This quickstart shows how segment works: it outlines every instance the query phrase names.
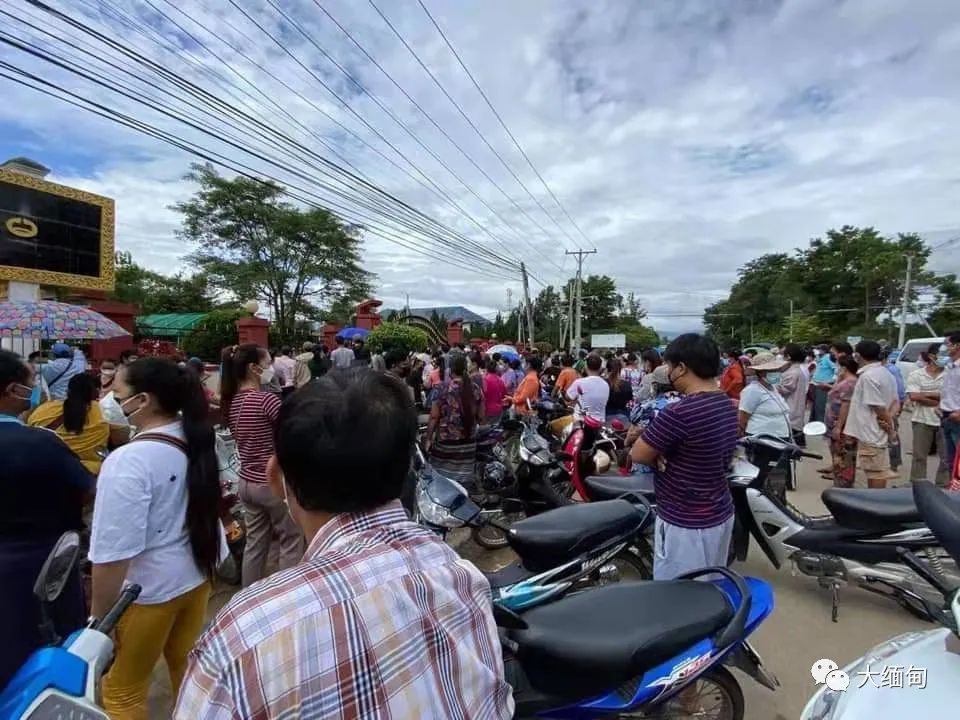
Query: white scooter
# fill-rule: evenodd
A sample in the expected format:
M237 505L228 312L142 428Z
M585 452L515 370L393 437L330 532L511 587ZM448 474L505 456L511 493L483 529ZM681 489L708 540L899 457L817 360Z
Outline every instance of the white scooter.
M944 605L930 607L930 614L942 625L941 629L903 634L874 647L865 655L837 672L842 673L841 682L827 682L841 688L848 683L846 690L831 689L825 684L811 699L802 713L801 720L899 720L910 717L935 717L956 708L960 702L960 615L960 586L939 574L912 552L901 550L901 559L942 593ZM929 482L916 482L913 487L914 500L925 523L956 562L960 564L960 502Z
M730 477L736 517L731 554L740 560L746 559L750 537L777 568L789 562L799 573L816 578L822 586L831 590L833 598L832 619L838 620L839 588L848 583L890 597L918 618L930 620L928 609L930 602L939 603L940 593L900 558L899 547L916 552L923 566L952 581L960 581L956 565L922 521L908 488L876 489L829 488L823 491L821 498L830 515L808 516L781 499L782 494L768 486L758 487L756 472L742 474L735 468ZM802 457L817 457L788 441L762 435L743 437L742 444L749 447L761 446L777 451L783 460L793 461ZM811 423L803 429L807 435L823 434L823 423ZM749 467L749 463L740 463L738 467Z

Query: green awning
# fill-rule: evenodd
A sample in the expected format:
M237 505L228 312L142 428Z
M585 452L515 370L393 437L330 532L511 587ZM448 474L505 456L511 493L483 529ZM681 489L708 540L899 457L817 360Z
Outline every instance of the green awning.
M180 313L176 314L156 314L141 316L136 319L136 324L139 334L151 337L181 337L187 334L192 330L206 317L208 313Z

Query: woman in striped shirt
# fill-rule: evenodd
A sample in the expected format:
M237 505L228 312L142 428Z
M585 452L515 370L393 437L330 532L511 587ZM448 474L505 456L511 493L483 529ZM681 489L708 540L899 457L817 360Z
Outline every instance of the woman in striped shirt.
M269 351L254 344L246 344L225 349L222 360L221 407L237 445L241 465L239 496L244 505L247 531L242 570L242 582L245 587L264 577L272 536L277 533L280 542L279 569L285 569L298 563L304 551L302 534L291 518L282 499L271 492L266 475L266 464L274 452L274 428L282 402L275 394L260 389L272 379L273 371Z

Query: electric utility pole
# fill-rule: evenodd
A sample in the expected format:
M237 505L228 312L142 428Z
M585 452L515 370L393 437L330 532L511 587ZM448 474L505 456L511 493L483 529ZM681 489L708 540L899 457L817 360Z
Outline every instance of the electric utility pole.
M583 259L585 255L597 254L595 249L588 251L583 250L571 251L566 251L565 255L573 255L577 257L576 294L576 305L575 328L571 338L571 353L576 349L576 344L580 342L582 337L582 271Z
M789 339L792 344L794 339L793 330L794 306L794 302L792 299L789 301L790 307L789 332Z
M526 316L528 343L531 348L534 342L534 324L533 309L530 298L527 272L525 268L525 264L521 261L520 265L522 280L524 300L524 304L526 311Z
M903 348L905 341L907 318L909 310L909 300L910 298L913 262L914 257L911 253L906 255L907 264L900 320L899 331L898 347Z

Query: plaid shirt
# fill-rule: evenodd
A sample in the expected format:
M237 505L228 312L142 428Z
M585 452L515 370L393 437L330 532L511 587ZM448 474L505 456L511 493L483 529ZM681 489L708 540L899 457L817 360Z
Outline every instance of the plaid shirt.
M466 719L497 720L511 718L514 706L511 689L506 683L488 582L472 564L460 558L434 534L408 521L398 501L372 512L334 516L316 535L299 565L266 578L235 595L192 650L174 716L186 720L220 720L284 718Z

